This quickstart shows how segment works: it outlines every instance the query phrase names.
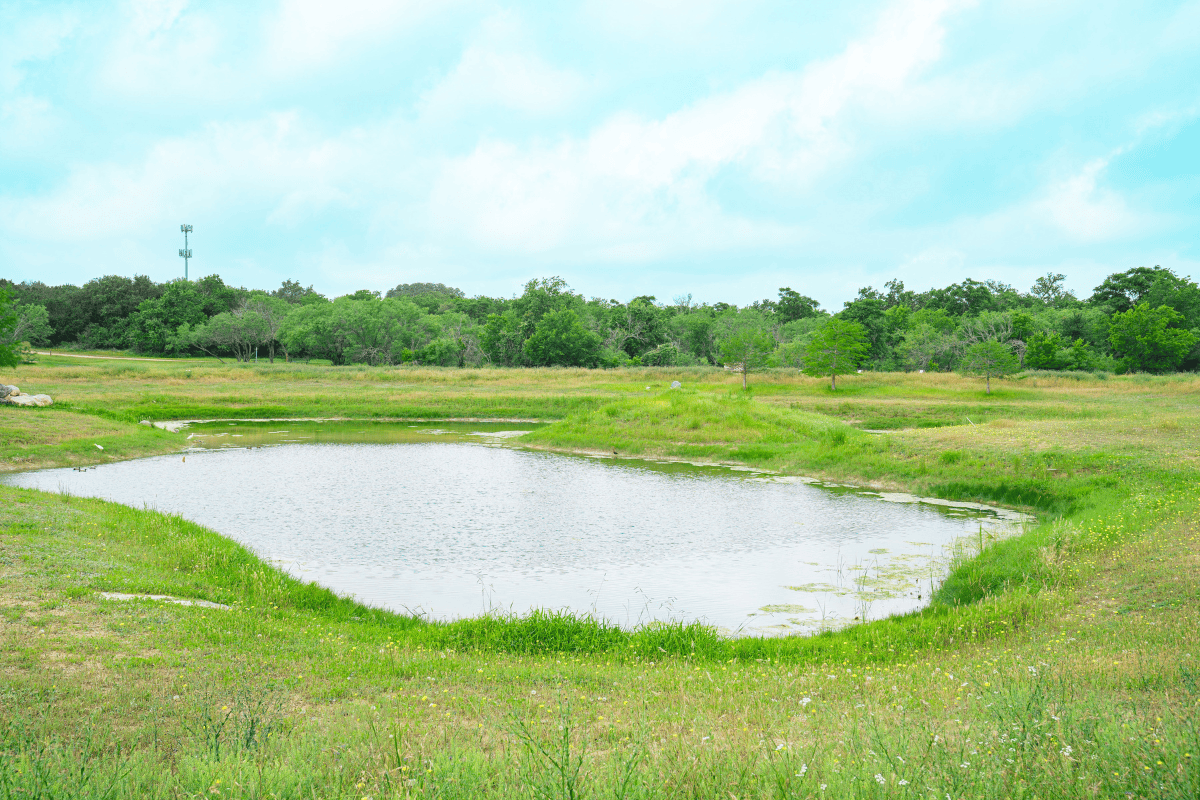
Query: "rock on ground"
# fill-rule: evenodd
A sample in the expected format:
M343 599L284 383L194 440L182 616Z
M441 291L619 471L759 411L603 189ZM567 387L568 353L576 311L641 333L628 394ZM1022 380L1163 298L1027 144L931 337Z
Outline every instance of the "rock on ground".
M17 386L10 385L0 385L0 404L5 404L30 407L42 407L51 405L53 401L51 396L43 394L31 395L22 393Z

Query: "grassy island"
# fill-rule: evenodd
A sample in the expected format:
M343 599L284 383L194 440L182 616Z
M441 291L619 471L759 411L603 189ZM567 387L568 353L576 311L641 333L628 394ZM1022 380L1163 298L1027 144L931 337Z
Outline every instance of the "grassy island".
M555 613L434 623L362 606L286 575L217 533L176 517L89 499L0 486L0 797L388 798L392 797L993 798L1187 797L1200 795L1200 380L1189 374L1156 377L1028 372L992 382L946 374L869 373L848 376L831 392L827 380L779 370L754 375L743 393L740 376L714 368L494 369L220 364L212 360L133 361L47 356L0 379L56 398L52 408L0 408L0 471L93 464L181 450L185 437L139 422L209 418L534 419L551 422L525 438L525 446L564 451L605 451L740 464L889 490L1004 505L1036 514L1037 524L957 565L925 611L810 637L725 639L698 625L661 625L630 631ZM105 599L110 592L167 595L210 605Z

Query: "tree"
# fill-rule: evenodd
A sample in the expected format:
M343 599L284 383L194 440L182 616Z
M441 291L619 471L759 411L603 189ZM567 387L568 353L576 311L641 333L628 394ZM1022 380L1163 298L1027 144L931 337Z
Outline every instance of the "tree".
M226 285L219 275L213 274L192 282L196 291L202 298L204 314L209 318L219 313L233 310L247 293L245 289L238 289Z
M26 342L36 345L44 345L48 343L53 332L49 322L49 316L46 308L39 305L15 304L13 311L16 316L16 322L12 329L5 334L0 335L0 344L20 344Z
M833 317L816 333L805 353L805 372L812 376L829 375L831 379L831 390L836 390L836 378L838 374L844 374L853 369L865 358L870 348L866 331L860 323Z
M14 308L12 292L4 287L0 287L0 367L16 367L19 362L18 345L15 339L12 335L16 328L18 321L18 316ZM8 341L13 337L14 341Z
M533 334L524 344L523 349L526 357L532 366L549 366L556 365L567 366L596 367L599 361L601 342L599 335L586 329L575 312L568 309L546 313L538 323Z
M244 301L244 305L258 314L263 321L264 333L269 352L269 362L273 364L275 347L277 343L281 345L285 357L285 361L290 360L287 346L279 338L279 332L285 319L294 307L286 301L260 292L256 292Z
M818 315L819 302L812 298L798 293L789 287L780 287L779 292L779 299L775 305L775 309L780 318L781 322L785 323Z
M1138 267L1119 273L1110 274L1099 286L1095 287L1093 294L1087 301L1089 305L1107 307L1114 313L1124 312L1139 304L1157 281L1162 278L1174 278L1178 280L1172 271L1156 265L1154 268Z
M986 393L990 395L990 379L994 376L1000 377L1015 372L1019 367L1019 361L1009 345L993 340L975 342L966 348L960 366L961 371L967 374L984 375L986 382Z
M181 324L200 325L208 319L204 311L205 297L199 293L191 282L180 279L168 283L160 297L143 301L128 319L126 339L129 345L143 352L161 353L167 349L167 341Z
M886 307L882 296L870 286L860 290L858 297L854 300L845 302L843 311L838 314L841 319L856 322L861 325L866 336L869 348L865 359L874 363L877 368L883 368L893 355L895 332L889 327L889 320L885 315Z
M1074 295L1063 287L1066 276L1060 273L1049 272L1045 275L1036 279L1029 293L1049 306L1056 306L1065 302L1075 300Z
M1032 369L1051 370L1058 370L1063 368L1064 364L1058 353L1063 346L1061 338L1057 332L1038 332L1029 337L1024 358L1025 364Z
M324 296L314 290L312 284L305 289L297 280L284 280L279 290L278 288L271 295L294 305L310 305L316 303L328 302Z
M700 308L695 308L689 313L676 315L669 323L672 336L682 352L687 352L701 363L712 364L718 359L715 341L715 318L710 308L705 306Z
M410 284L400 284L386 292L385 298L414 297L425 295L441 295L450 298L464 298L464 293L461 289L450 287L440 283L412 283Z
M1127 371L1142 371L1156 373L1171 371L1177 368L1196 341L1196 336L1189 331L1175 327L1184 319L1180 313L1165 305L1154 309L1147 303L1140 303L1125 312L1113 315L1109 341L1123 368Z
M743 389L747 388L747 377L750 371L762 368L778 345L762 313L753 309L745 309L741 311L728 312L718 318L716 342L722 362L727 366L731 366L742 373Z
M921 323L907 331L901 349L907 363L912 368L924 371L944 366L954 351L956 339L927 323Z

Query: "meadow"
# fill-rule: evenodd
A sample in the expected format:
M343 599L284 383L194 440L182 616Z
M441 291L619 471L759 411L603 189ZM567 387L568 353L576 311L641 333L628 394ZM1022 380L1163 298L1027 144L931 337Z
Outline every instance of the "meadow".
M527 436L528 447L730 462L863 486L1011 506L1038 515L1026 531L957 564L925 611L810 637L723 639L699 625L662 625L631 631L553 613L433 623L369 608L290 578L223 537L179 518L88 499L0 487L0 797L921 797L1182 797L1200 794L1200 665L1196 664L1200 539L1197 495L1200 381L1188 374L1163 377L1025 373L983 391L982 381L944 374L851 375L832 393L826 382L779 370L753 375L745 393L738 376L716 369L534 370L222 365L212 361L128 362L45 357L0 379L56 398L50 409L0 408L0 470L79 466L182 449L184 436L137 424L142 420L281 417L538 419L552 423ZM205 600L228 608L106 600L99 593L116 591Z

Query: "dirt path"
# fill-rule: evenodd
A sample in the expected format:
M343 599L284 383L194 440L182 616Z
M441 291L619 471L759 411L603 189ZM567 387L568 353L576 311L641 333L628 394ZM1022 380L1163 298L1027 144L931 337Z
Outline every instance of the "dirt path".
M114 360L129 360L144 361L167 362L178 362L183 361L180 359L157 358L137 357L113 356L102 356L68 353L56 353L48 351L32 351L38 355L71 357L89 359Z

